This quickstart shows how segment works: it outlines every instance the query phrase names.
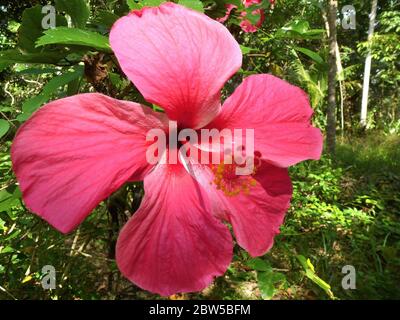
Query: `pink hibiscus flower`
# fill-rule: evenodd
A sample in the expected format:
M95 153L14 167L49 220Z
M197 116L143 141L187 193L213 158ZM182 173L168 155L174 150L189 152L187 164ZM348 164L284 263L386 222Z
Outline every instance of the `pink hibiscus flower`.
M232 226L238 244L254 256L262 255L270 249L288 208L292 190L286 167L307 159L319 159L323 141L320 131L310 125L311 109L306 94L300 89L270 75L249 76L220 107L220 91L224 84L241 66L242 57L239 45L224 26L204 15L172 3L165 3L156 8L146 8L119 19L112 28L110 35L111 46L124 72L148 101L163 107L166 114L154 112L146 106L137 103L117 100L97 93L81 94L54 101L39 109L19 130L13 143L11 153L13 165L27 207L63 233L70 232L80 224L99 203L128 181L144 180L145 194L139 209L122 229L117 243L116 256L117 264L124 275L141 288L164 295L201 290L210 284L214 277L224 274L232 258L233 243L230 232L221 219L228 221ZM145 135L151 129L158 128L167 131L168 119L175 120L180 128L250 128L254 129L255 156L259 161L255 172L248 176L236 176L229 167L194 164L149 164L146 160L146 151L149 145Z
M241 11L239 20L241 18L240 26L244 32L248 33L252 33L257 31L261 26L265 19L264 9L257 9L252 12L253 15L259 15L259 20L253 25L249 20L244 17L248 16L246 11ZM239 8L233 4L226 4L226 13L224 17L218 18L216 20L223 23L228 19L233 9ZM243 0L242 2L245 8L247 8L255 4L259 4L263 1L259 0ZM271 5L274 6L274 0L270 0Z

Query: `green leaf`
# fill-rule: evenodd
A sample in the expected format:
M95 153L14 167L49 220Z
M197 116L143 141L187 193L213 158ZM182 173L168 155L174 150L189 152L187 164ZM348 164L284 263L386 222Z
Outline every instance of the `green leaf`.
M31 52L36 52L41 50L37 48L36 49L35 44L36 40L41 36L43 32L43 27L42 29L41 22L43 17L41 11L43 6L37 5L31 8L25 9L22 15L22 22L20 27L18 31L18 44L21 49Z
M16 21L12 20L8 22L8 24L7 28L10 32L15 33L17 33L20 26L20 23Z
M320 64L325 64L325 63L321 56L317 53L313 51L306 48L300 47L294 47L294 49L300 52L301 52L306 55L317 63Z
M0 72L1 72L12 64L13 63L4 62L0 62Z
M162 3L167 1L163 0L143 0L139 2L143 3L141 4L144 6L153 7L158 6Z
M49 44L53 44L76 45L92 47L101 51L111 52L111 48L109 44L108 38L98 33L86 30L74 28L58 27L60 28L50 29L46 31L44 36L40 37L36 44L37 47Z
M277 272L273 272L272 276L274 284L281 282L282 282L286 281L286 277L283 273Z
M25 276L23 280L21 282L22 284L30 281L33 279L32 275L29 275Z
M54 73L58 71L60 71L54 68L25 68L25 69L18 71L16 71L16 74L25 74L34 75L45 74Z
M284 283L286 280L286 276L281 273L277 272L273 272L271 268L271 271L263 272L258 272L257 277L258 282L258 286L260 290L262 298L265 299L269 300L273 298L273 297L276 292L276 285L279 283Z
M77 77L67 84L67 96L71 96L77 94L78 94L79 91L82 78L81 77Z
M23 114L27 117L29 117L33 112L50 99L50 97L42 94L38 95L24 101L22 108ZM19 114L18 118L16 119L21 120L22 119ZM25 121L28 118L24 118Z
M152 107L154 111L159 112L165 112L164 109L154 104L152 104Z
M302 266L304 270L310 269L309 264L311 264L313 271L314 269L314 268L311 262L306 261L310 259L306 259L303 255L297 255L296 257Z
M257 7L261 9L266 9L266 10L270 8L271 4L270 1L262 1L261 4L260 3Z
M139 10L143 8L144 7L153 7L158 6L163 3L167 1L165 0L137 0L139 1L131 0L127 0L126 2L130 10Z
M0 254L10 253L15 251L15 249L10 246L7 246L5 247L0 250Z
M202 13L204 13L204 9L203 4L200 0L179 0L178 4L179 4L188 8L198 11Z
M89 18L90 14L90 10L87 1L83 0L56 0L56 9L59 11L63 11L71 17L71 20L74 26L78 28L84 28Z
M83 67L79 65L74 71L65 73L59 76L53 78L45 85L40 94L34 97L27 100L23 103L22 108L23 113L16 118L22 122L27 120L33 112L37 110L40 106L49 101L52 96L57 93L58 89L75 80L83 75Z
M247 13L245 19L249 21L252 25L256 25L259 22L260 18L260 14L253 14L253 10L249 10L247 7L246 11Z
M31 63L50 64L54 64L61 60L65 55L65 53L59 52L52 52L30 53L23 53L17 50L13 49L13 50L0 51L0 64L7 64L9 65L17 63Z
M272 273L270 272L259 272L257 278L258 282L258 286L260 290L263 299L265 299L270 300L273 296L275 292L274 281L273 283Z
M269 263L266 261L260 258L255 258L248 261L247 261L246 265L254 270L261 271L271 271L272 269Z
M304 20L295 20L280 29L276 33L276 38L303 39L317 39L321 38L322 34L326 31L322 29L309 29L309 25L308 21Z
M243 55L250 53L252 50L256 50L255 49L248 47L240 45L240 49L241 49Z
M98 15L97 16L94 20L93 22L97 24L105 27L109 29L111 29L112 26L119 17L119 16L109 11L99 11Z
M319 277L317 275L315 272L315 269L313 265L310 260L301 255L297 255L296 257L302 266L305 272L305 275L312 281L325 291L328 296L332 299L336 299L331 289L330 285L323 280Z
M10 126L9 122L3 119L0 119L0 138L2 138L8 131L10 127Z
M307 31L309 28L309 22L305 20L295 20L288 24L289 25L281 29L289 30L292 30L299 33L303 33Z
M11 193L6 190L1 190L0 193L0 212L4 212L2 211L8 212L14 206L16 206L20 204L21 192L17 186L14 191Z
M11 234L4 238L5 241L8 241L16 238L21 232L21 230L15 230L15 231L11 233Z
M142 3L134 1L135 0L127 0L127 4L130 10L138 10L142 8L143 7Z
M42 26L42 20L44 16L42 13L42 5L37 5L35 6L24 10L22 17L22 22L20 27L18 31L18 46L23 50L27 52L31 52L33 53L38 52L42 49L36 48L35 43L39 37L43 35L44 30ZM58 15L56 18L56 26L66 26L67 24L65 17Z
M239 8L240 8L244 5L243 4L242 0L229 0L229 3L227 0L226 2L230 4L232 4ZM221 4L224 6L225 9L225 3ZM217 5L219 2L220 1L216 1Z
M326 32L324 29L312 29L303 33L303 37L304 36L307 38L314 38L316 39L321 38L322 34Z

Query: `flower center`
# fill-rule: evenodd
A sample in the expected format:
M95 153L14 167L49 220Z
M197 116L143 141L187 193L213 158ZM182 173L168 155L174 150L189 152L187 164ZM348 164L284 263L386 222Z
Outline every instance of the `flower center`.
M211 168L214 174L213 182L216 186L217 189L223 191L225 195L230 196L235 196L241 193L246 195L250 194L251 188L256 186L257 182L254 177L261 163L260 156L261 158L261 153L257 151L254 154L254 166L251 174L247 175L237 175L237 167L243 167L243 165L239 165L234 163L231 164L221 163L217 165L212 165Z

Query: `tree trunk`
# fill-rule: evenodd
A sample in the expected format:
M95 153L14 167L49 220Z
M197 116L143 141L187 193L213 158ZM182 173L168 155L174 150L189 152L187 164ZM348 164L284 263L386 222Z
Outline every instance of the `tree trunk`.
M361 113L360 124L362 128L366 128L367 122L368 98L370 78L371 64L372 58L370 49L368 49L368 53L365 62L362 98ZM377 0L372 0L372 4L369 23L368 40L368 44L372 43L371 42L374 31L376 14L377 6Z
M329 0L328 5L328 13L329 35L329 60L328 83L328 95L327 118L327 146L329 152L333 157L335 153L336 135L336 77L337 71L336 50L337 46L336 35L336 26L337 4L337 0Z
M343 66L341 61L341 57L340 53L339 46L336 39L335 43L336 65L337 69L336 70L337 76L338 74L338 79L340 94L340 102L341 124L341 133L343 137L344 131L344 101L345 97L343 83L344 77L343 70ZM322 15L327 33L328 39L330 35L329 21L328 23L328 21L326 8L322 5Z

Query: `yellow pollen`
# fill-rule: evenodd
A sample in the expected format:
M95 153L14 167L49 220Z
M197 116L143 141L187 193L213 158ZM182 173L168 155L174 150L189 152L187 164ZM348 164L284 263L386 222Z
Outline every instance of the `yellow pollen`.
M230 164L220 163L222 164L212 166L212 170L214 174L214 178L213 183L215 183L217 189L223 191L225 195L230 196L235 196L241 193L246 195L250 194L251 188L256 186L257 184L256 180L253 177L256 171L256 166L251 175L236 175L237 164Z

